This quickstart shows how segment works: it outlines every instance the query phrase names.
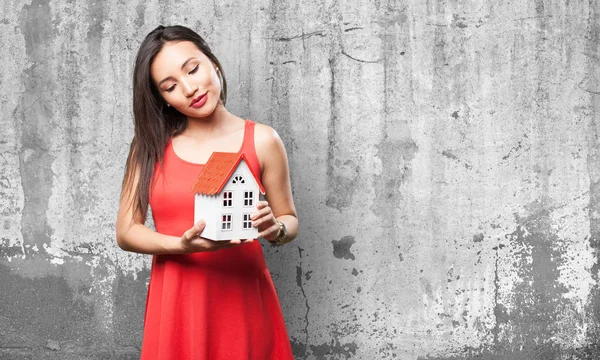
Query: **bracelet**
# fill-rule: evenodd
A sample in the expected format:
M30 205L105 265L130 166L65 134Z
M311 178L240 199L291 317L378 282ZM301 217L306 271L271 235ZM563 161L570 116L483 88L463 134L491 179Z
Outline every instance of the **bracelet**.
M278 220L276 220L277 224L280 226L279 233L276 239L270 243L274 246L279 246L284 244L287 236L287 231L286 227L284 223Z

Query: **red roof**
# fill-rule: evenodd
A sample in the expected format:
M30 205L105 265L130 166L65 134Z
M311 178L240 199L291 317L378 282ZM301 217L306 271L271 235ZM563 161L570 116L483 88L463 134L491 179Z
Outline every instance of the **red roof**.
M242 159L248 164L247 160L243 153L236 153L214 152L213 153L207 162L204 166L192 188L192 192L208 195L213 195L221 192L223 188L235 170ZM266 194L262 184L252 171L251 172L259 187L262 194Z

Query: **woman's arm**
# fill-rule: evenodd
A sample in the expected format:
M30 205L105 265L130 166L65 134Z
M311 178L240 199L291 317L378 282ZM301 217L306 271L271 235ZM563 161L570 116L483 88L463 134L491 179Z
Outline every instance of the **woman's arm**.
M281 243L291 242L298 235L298 220L292 194L287 154L282 140L274 129L266 125L258 124L255 127L255 147L262 170L262 183L265 189L265 198L268 204L262 203L257 206L258 210L253 220L260 231L259 237L272 241L279 235L280 227L274 220L283 222L287 230L287 236ZM268 215L272 212L272 216Z
M202 220L198 222L190 229L185 232L181 238L178 237L161 234L145 226L145 214L138 214L134 215L133 207L133 192L139 179L139 169L138 169L130 186L125 185L122 191L116 225L116 239L120 248L127 251L146 254L185 254L202 251L213 251L225 248L236 246L242 243L252 242L252 239L244 240L235 239L230 241L213 241L199 236L205 226L205 222Z

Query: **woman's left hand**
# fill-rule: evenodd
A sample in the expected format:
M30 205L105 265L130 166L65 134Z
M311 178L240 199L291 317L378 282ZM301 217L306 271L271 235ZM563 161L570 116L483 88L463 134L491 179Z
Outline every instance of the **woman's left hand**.
M256 207L258 211L253 214L251 218L253 227L258 228L259 232L258 237L261 237L269 241L276 239L279 234L280 228L279 224L277 222L267 201L259 201Z

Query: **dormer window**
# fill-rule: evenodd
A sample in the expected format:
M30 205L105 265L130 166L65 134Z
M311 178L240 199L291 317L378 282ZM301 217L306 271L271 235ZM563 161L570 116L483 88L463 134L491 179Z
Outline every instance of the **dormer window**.
M239 175L236 175L233 180L233 184L239 184L237 183L244 184L245 184L245 180L244 180L243 176Z

